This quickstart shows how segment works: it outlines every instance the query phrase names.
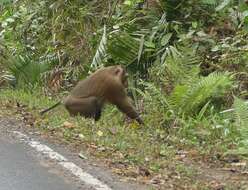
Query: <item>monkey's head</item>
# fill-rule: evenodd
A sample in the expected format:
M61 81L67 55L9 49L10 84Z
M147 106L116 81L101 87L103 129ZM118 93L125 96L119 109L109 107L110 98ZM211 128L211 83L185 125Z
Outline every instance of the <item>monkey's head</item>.
M128 74L125 67L121 65L117 65L116 68L115 73L120 79L124 87L127 88L128 86Z

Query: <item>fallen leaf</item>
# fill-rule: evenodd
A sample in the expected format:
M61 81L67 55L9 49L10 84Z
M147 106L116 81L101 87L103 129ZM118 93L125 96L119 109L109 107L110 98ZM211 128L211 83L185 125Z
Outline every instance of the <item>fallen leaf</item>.
M246 162L240 162L236 163L231 163L232 166L243 167L241 166L246 166L247 165Z
M159 175L153 177L150 181L150 183L155 185L164 184L165 182L162 177L160 173Z
M99 148L94 144L89 144L88 146L91 148L95 149Z
M81 159L87 159L87 157L83 155L84 154L80 152L78 155Z
M145 161L148 162L151 160L147 157L145 157Z
M78 136L80 139L84 139L85 137L83 134L79 134Z
M143 167L140 166L138 169L138 171L139 175L144 176L150 176L151 174L149 170L147 168Z
M97 133L97 134L99 137L103 136L103 132L99 130Z
M66 120L63 124L63 127L68 128L68 129L75 128L75 125L74 124L67 121Z
M97 150L102 152L106 151L106 148L104 147L98 147Z

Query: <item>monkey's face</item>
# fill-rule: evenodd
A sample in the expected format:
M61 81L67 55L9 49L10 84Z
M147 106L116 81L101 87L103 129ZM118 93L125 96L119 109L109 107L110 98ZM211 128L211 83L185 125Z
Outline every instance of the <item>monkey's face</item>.
M115 71L116 77L117 75L124 87L125 88L129 87L128 86L128 73L126 71L125 67L121 65L117 65L116 67L115 65Z
M124 69L122 77L122 82L125 88L129 87L128 86L128 74Z
M127 88L128 86L128 73L126 71L125 67L121 66L122 70L121 76L121 80L124 87Z

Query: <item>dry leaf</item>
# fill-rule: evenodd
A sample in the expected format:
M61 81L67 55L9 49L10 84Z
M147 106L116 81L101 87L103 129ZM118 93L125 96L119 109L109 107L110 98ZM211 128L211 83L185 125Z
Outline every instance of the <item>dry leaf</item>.
M80 139L84 139L85 137L83 134L79 134L78 136Z
M85 157L81 151L78 155L81 159L87 159L87 158L86 155Z
M70 129L75 127L75 125L74 124L67 121L66 120L63 124L63 127L68 128Z
M231 163L232 166L242 167L243 165L243 167L247 165L246 162L240 162L236 163Z
M97 133L97 134L99 137L103 136L103 132L99 130Z
M138 171L139 175L144 176L150 176L151 174L149 170L147 168L143 167L139 166L141 167L138 167Z

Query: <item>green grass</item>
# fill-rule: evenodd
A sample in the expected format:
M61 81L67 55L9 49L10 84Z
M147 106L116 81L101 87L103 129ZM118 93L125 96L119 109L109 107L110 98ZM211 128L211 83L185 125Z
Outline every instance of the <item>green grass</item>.
M66 139L70 140L70 138L82 134L85 142L93 142L100 146L108 147L111 149L125 153L128 152L132 153L132 156L127 156L127 161L138 163L147 164L145 160L151 160L145 158L150 157L152 161L154 158L159 159L164 158L168 159L172 158L177 149L189 149L193 148L209 154L214 146L216 150L216 144L223 152L235 135L235 128L230 124L227 125L219 115L212 114L207 117L203 117L202 119L192 118L185 120L178 118L178 122L180 125L174 128L173 127L161 125L155 118L161 117L161 113L155 111L155 108L149 107L154 111L142 116L144 118L146 125L144 126L138 126L136 122L128 124L124 122L124 116L114 106L106 106L103 112L102 117L98 123L90 119L86 119L79 117L71 118L62 105L57 107L42 117L39 116L39 111L56 103L56 100L46 97L38 90L31 93L23 90L2 90L0 96L2 103L10 102L10 104L15 105L17 101L21 104L27 105L29 111L39 120L38 125L48 130L52 130L56 129L62 131ZM67 121L71 123L76 127L71 128L67 128L62 125Z
M128 124L124 122L124 116L114 106L106 106L99 122L95 122L90 119L85 119L81 117L70 117L63 106L58 107L41 117L39 111L52 105L57 102L45 96L38 90L31 93L21 90L2 90L0 94L0 105L9 105L14 106L17 102L23 105L27 105L26 111L31 113L35 118L35 127L45 132L51 132L63 141L70 143L74 143L88 149L89 154L100 159L107 160L113 164L117 163L126 167L122 175L128 175L125 170L130 167L137 171L135 168L144 167L149 170L152 176L159 174L163 174L169 171L174 170L183 175L183 180L193 183L197 187L201 187L202 183L196 180L196 171L186 166L182 163L178 152L182 150L186 152L187 159L194 159L194 157L214 157L218 154L224 154L232 140L234 136L235 131L230 127L223 126L215 127L217 123L221 123L222 119L217 116L213 118L209 118L185 120L180 121L180 127L173 128L160 126L156 119L161 113L156 113L155 109L151 108L154 112L143 116L147 126L139 126L135 123ZM65 122L69 122L72 127L65 126ZM8 111L16 109L8 107Z
M148 166L152 170L157 170L159 167L157 163L163 163L164 159L169 160L173 158L174 152L172 147L168 146L157 138L157 132L154 128L146 126L147 127L139 127L136 123L126 124L124 122L124 116L115 108L111 106L107 106L100 121L96 122L90 119L86 119L79 117L71 118L62 105L58 107L46 114L41 118L39 115L39 111L50 106L57 102L41 95L39 91L32 94L21 90L5 90L0 93L1 103L6 103L10 101L13 106L18 102L22 104L27 105L28 109L39 121L36 126L49 131L53 131L56 130L62 132L65 139L71 141L76 138L84 143L93 143L100 147L105 147L107 150L97 152L96 155L101 156L105 156L103 155L113 153L117 155L121 152L121 156L116 156L117 161L122 157L123 161L133 164L140 164ZM65 121L72 123L74 127L70 128L63 127ZM83 138L78 137L80 133Z

